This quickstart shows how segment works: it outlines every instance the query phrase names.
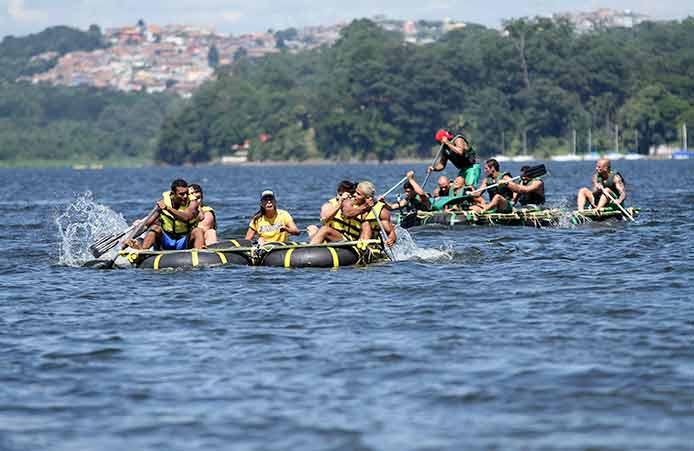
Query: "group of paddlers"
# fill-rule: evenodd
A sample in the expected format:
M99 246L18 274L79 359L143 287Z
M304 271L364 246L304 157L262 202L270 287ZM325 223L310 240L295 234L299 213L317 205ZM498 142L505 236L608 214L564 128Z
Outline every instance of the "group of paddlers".
M511 213L515 205L523 208L540 207L545 203L545 187L541 176L529 166L522 167L520 176L512 177L510 173L501 171L498 160L489 159L484 162L485 179L480 183L481 168L470 140L462 133L454 135L446 130L439 130L434 138L442 145L437 156L427 170L427 180L431 172L443 171L449 161L458 169L458 176L451 181L445 176L440 176L432 193L426 193L409 170L402 187L405 196L390 204L383 196L376 197L374 184L369 181L354 182L346 179L337 184L336 196L325 202L320 211L321 226L310 225L306 229L311 244L340 241L363 241L378 237L389 247L398 240L390 211L397 210L408 212L438 210L464 210L482 213ZM148 249L152 247L163 250L197 248L203 248L217 241L215 210L205 204L201 186L177 179L157 203L156 211L145 219L147 230L142 240L128 240L125 244L135 248ZM264 190L260 196L260 209L251 219L245 238L259 243L287 241L289 235L300 235L300 231L288 211L277 208L277 198L272 190ZM589 205L593 208L601 208L612 205L621 206L627 195L621 174L611 171L609 159L602 159L597 162L591 188L580 188L577 198L577 206L580 211ZM481 196L485 191L488 195L487 201Z

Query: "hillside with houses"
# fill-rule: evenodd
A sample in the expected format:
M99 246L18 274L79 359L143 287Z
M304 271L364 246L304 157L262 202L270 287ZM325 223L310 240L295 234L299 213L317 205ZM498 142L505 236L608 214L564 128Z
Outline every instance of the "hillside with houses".
M98 88L112 88L120 91L153 93L167 91L176 93L183 97L189 97L200 85L214 76L215 66L230 66L241 57L256 58L285 51L295 53L334 43L347 23L274 31L258 32L235 36L218 33L211 29L185 25L158 26L141 21L135 25L104 30L103 38L107 46L97 50L72 52L62 55L52 51L33 56L32 60L56 63L49 71L21 77L17 81L68 86L90 86ZM426 43L433 42L447 31L464 26L461 22L444 21L435 23L390 20L384 17L375 18L385 29L402 32L405 40L414 43Z

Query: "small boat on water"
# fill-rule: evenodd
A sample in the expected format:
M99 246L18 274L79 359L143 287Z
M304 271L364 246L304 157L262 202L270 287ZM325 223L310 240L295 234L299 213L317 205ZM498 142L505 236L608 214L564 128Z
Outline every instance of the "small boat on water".
M625 219L624 213L618 209L607 207L606 208L569 211L557 208L547 209L534 209L530 208L515 210L511 213L482 213L471 211L420 211L397 215L394 221L404 228L409 228L434 224L450 226L459 225L502 225L548 227L559 225L563 223L580 224L610 220L621 220ZM636 217L640 211L638 208L625 208L632 217Z
M283 243L273 242L258 245L248 240L226 240L212 245L205 249L196 249L165 251L156 251L127 249L120 252L120 262L116 265L123 268L128 266L158 270L167 269L186 269L200 267L227 266L264 266L294 268L337 268L343 266L364 265L387 259L380 240L350 241L316 244L289 242Z

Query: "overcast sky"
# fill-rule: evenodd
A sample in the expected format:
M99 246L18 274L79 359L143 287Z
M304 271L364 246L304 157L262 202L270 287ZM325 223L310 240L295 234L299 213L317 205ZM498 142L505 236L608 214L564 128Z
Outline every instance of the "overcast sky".
M681 19L694 14L694 0L459 0L216 0L0 0L0 36L11 34L17 36L38 32L52 25L69 25L84 29L93 23L104 28L134 24L140 17L150 24L189 24L210 26L220 32L237 34L255 31L265 31L270 28L277 30L312 25L329 24L382 14L394 19L450 19L479 23L494 27L498 26L501 20L516 17L543 15L568 11L588 11L603 7L618 9L629 9L661 19Z

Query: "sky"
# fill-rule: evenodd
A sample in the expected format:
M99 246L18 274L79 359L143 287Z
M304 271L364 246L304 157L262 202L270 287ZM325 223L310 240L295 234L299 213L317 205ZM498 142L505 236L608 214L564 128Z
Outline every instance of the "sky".
M211 27L220 32L233 34L319 25L328 25L381 14L393 19L432 20L448 19L477 23L496 28L505 19L565 12L588 11L600 8L627 9L659 19L681 19L694 15L694 0L688 0L302 0L47 0L0 0L0 37L8 35L20 36L41 31L49 26L64 25L85 29L92 24L98 24L102 29L135 24L140 18L150 25L185 24Z

